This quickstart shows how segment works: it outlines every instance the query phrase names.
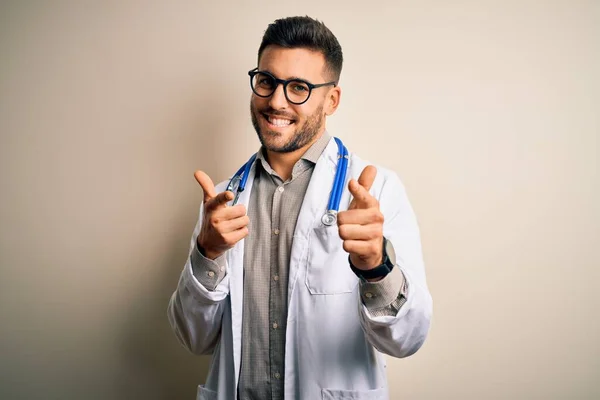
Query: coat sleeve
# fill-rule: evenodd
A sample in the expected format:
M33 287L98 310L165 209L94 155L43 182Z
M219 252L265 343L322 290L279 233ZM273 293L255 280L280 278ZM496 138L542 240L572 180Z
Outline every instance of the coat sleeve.
M405 189L396 174L392 173L385 178L379 197L380 208L385 217L384 228L384 236L393 243L396 255L396 265L400 267L405 277L407 290L406 301L394 316L372 316L365 305L359 300L360 321L368 341L381 352L396 357L406 357L415 353L423 344L428 334L432 312L432 299L426 284L419 229L417 223L416 217L407 197Z
M220 337L222 317L224 309L228 303L229 291L229 278L227 274L217 286L213 292L209 290L197 280L193 273L191 257L201 227L203 212L203 204L200 208L199 218L192 235L188 257L177 286L169 302L167 312L170 325L181 344L191 352L198 355L211 354Z

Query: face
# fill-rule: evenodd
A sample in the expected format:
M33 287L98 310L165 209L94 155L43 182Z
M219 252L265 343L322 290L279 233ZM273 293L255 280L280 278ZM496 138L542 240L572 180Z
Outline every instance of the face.
M266 98L259 97L253 93L251 101L251 116L254 127L263 146L270 151L283 153L292 152L308 146L325 130L325 117L334 113L339 103L340 89L332 85L313 89L308 100L299 106L287 101L282 85L278 85L274 93ZM266 71L280 79L286 79L298 78L314 84L318 84L331 81L331 77L326 75L325 66L325 59L322 53L300 48L288 49L277 46L268 46L263 52L260 58L258 67L259 71Z

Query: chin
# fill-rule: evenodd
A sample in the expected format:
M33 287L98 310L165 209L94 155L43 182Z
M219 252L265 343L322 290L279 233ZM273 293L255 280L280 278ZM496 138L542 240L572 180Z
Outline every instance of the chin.
M286 152L286 145L289 143L290 139L287 135L283 135L282 133L264 129L262 129L259 135L260 142L267 150L275 152Z
M300 121L296 118L289 116L275 117L258 111L251 105L251 114L252 122L261 143L267 150L279 153L288 153L293 152L306 146L315 136L319 131L321 125L322 119L316 118L309 119L308 121ZM315 115L319 115L320 111L316 111Z

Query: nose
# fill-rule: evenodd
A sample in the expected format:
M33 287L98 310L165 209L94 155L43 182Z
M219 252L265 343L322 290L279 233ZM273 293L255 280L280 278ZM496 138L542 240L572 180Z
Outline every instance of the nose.
M283 84L278 84L274 92L271 96L269 100L269 105L275 110L279 110L284 109L289 105L285 96Z

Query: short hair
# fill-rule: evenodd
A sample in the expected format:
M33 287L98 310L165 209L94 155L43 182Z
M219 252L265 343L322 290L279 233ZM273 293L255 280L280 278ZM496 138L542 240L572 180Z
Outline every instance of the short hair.
M326 27L324 23L307 16L297 16L278 19L270 24L264 34L258 52L258 58L259 60L265 48L270 45L275 45L287 48L305 48L311 50L320 52L324 55L326 64L327 71L331 74L336 83L339 81L343 62L343 56L342 49L335 35Z

